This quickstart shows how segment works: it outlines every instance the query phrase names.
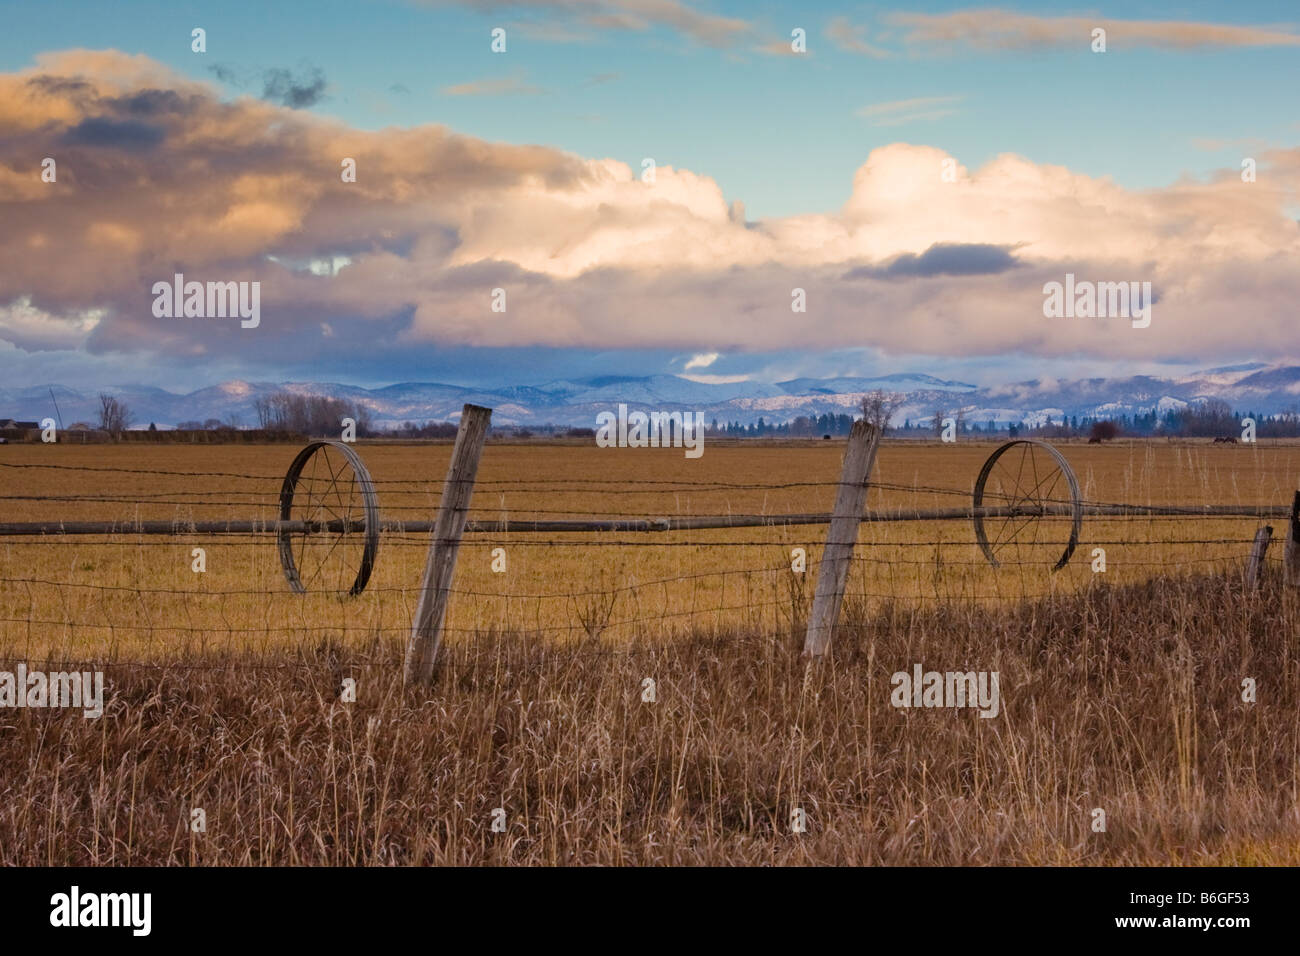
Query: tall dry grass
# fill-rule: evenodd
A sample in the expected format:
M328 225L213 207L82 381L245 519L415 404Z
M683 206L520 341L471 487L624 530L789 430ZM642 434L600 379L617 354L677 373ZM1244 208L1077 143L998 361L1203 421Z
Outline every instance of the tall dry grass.
M1300 863L1297 760L1300 731L1297 595L1284 590L1273 572L1257 594L1244 594L1239 576L1157 579L1138 585L1099 585L1007 607L955 601L882 605L844 623L830 660L809 666L800 660L798 623L778 634L720 630L677 641L620 645L592 638L562 646L524 634L487 633L449 647L432 691L402 690L399 646L391 641L332 643L327 634L311 649L183 659L157 670L106 666L109 701L102 719L49 710L0 711L0 864L837 864ZM1001 676L1001 714L985 720L970 710L899 710L890 705L890 675L917 663L934 670L997 670ZM357 680L356 704L337 700L345 676ZM1258 681L1258 702L1241 701L1244 677ZM792 809L806 811L808 832L791 833ZM206 833L190 831L193 808L206 811ZM1105 809L1106 832L1092 831L1093 808ZM646 677L656 681L656 702L641 700ZM492 832L493 810L505 809L505 832Z

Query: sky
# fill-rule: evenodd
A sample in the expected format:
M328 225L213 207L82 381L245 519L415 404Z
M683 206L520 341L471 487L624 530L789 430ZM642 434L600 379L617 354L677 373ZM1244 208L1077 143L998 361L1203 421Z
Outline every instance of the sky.
M0 3L0 384L151 384L182 391L230 379L503 385L612 374L680 374L725 380L924 372L981 385L1019 379L1157 373L1299 357L1294 319L1300 284L1300 10L1294 3L820 4L615 0L320 2L306 3ZM1044 285L1069 275L1097 282L1151 282L1155 303L1146 329L1118 317L1045 317ZM260 282L260 321L157 315L154 286L180 272L191 282ZM354 158L356 182L343 182L340 168Z

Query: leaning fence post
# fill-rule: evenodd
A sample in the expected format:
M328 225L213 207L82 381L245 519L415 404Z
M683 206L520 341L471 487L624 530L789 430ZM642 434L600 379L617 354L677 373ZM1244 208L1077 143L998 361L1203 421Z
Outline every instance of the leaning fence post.
M1285 581L1292 586L1300 586L1300 490L1294 495L1289 525L1289 532L1285 541L1284 554Z
M405 658L404 679L407 684L428 684L432 679L435 658L439 647L460 540L465 525L479 461L490 421L491 409L466 403L463 409L431 541L418 605Z
M1245 575L1245 585L1248 590L1254 588L1257 583L1261 566L1272 535L1272 526L1264 526L1257 531L1247 563Z
M813 605L805 640L803 655L815 657L823 655L829 647L839 615L859 526L865 506L870 475L873 465L880 435L879 428L865 420L857 420L852 427L843 461L842 471L833 514L819 568Z

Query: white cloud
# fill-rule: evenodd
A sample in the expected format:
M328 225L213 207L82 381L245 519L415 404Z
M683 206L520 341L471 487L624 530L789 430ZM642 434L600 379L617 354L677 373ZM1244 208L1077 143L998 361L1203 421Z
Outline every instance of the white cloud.
M80 310L64 315L57 315L34 306L30 296L22 296L6 306L0 305L0 341L4 341L29 351L60 350L80 347L105 317L105 309L90 309Z
M690 358L684 366L685 370L689 370L695 368L706 368L712 365L719 357L719 353L713 352L697 354Z

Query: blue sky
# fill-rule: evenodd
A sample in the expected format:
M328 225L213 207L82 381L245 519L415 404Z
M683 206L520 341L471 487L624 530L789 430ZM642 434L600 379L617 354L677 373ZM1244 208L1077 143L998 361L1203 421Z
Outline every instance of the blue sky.
M656 23L635 0L566 0L517 4L318 1L311 3L5 3L0 72L26 71L43 52L82 48L140 54L214 87L225 100L264 96L273 70L307 90L300 112L372 132L434 124L493 143L544 145L590 160L611 158L638 171L643 157L714 180L728 202L740 201L750 222L838 212L852 196L855 174L873 150L900 142L937 147L972 171L1007 153L1118 185L1135 193L1208 180L1246 155L1293 148L1300 137L1300 47L1284 44L1125 44L1113 33L1105 56L1089 51L1086 35L1070 45L916 41L898 13L947 14L982 9L969 4L929 3L903 8L882 4L826 3L811 11L786 3L682 3L683 16L744 23L720 40L679 17ZM446 342L398 367L393 354L317 356L310 367L213 358L208 375L347 377L369 384L434 374L496 382L542 368L549 375L668 371L696 347L688 341L655 349L528 343L528 349ZM897 371L899 364L952 377L997 379L1035 368L1109 367L1105 356L931 354L922 341L912 353L845 340L840 348L724 351L712 372L763 375ZM1086 5L1000 3L998 10L1042 18L1189 22L1297 33L1300 10L1293 2L1144 3ZM97 376L191 383L195 372L182 360L138 364L93 348L89 353L28 352L22 363L37 375L84 370ZM1211 354L1176 355L1167 350L1124 357L1131 368L1213 364ZM787 44L793 27L807 31L807 55L762 53L762 46ZM489 33L497 25L507 29L507 53L491 53ZM207 30L207 53L190 52L190 29ZM17 356L0 348L0 367L17 365Z
M484 13L454 4L320 0L309 5L238 1L208 4L87 0L79 3L6 3L6 29L0 37L0 68L16 71L43 50L110 47L145 54L198 78L211 79L213 65L229 66L255 93L265 69L322 70L328 91L313 111L364 129L439 123L488 140L558 146L588 157L612 157L634 165L647 156L712 176L755 217L833 210L846 200L851 176L872 148L900 139L944 147L971 167L1005 151L1145 189L1234 163L1237 151L1211 143L1253 139L1282 145L1300 139L1300 57L1293 47L1175 51L1110 49L1104 61L1082 44L1073 54L1056 51L897 55L882 60L839 49L824 33L836 16L866 24L869 36L891 5L828 2L802 11L794 4L714 3L700 9L757 23L756 42L786 41L795 26L807 30L810 56L801 59L760 54L744 41L720 51L663 26L642 31L590 28L524 5ZM1300 24L1300 8L1289 2L1200 3L997 3L998 8L1038 14L1095 14L1125 19L1192 20L1247 26ZM874 104L956 96L947 116L879 127L857 111ZM507 79L540 92L448 96L448 86ZM208 30L208 54L199 57L189 50L189 31L196 25ZM498 24L507 28L507 53L491 53L489 31ZM970 3L923 3L906 9L933 13L970 8Z

